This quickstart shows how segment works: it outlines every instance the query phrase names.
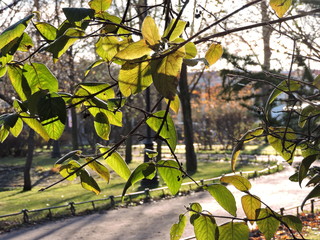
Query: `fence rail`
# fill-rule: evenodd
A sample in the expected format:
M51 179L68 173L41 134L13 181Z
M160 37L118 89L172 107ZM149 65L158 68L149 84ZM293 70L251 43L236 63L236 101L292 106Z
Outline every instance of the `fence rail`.
M23 223L30 223L30 214L35 213L47 211L48 212L47 216L51 221L53 218L52 210L57 209L68 209L72 215L76 215L76 206L86 204L91 204L93 210L97 209L95 203L100 202L109 202L107 205L107 209L112 208L116 206L117 202L122 202L122 199L125 201L130 202L132 201L132 198L139 196L144 195L145 199L150 199L151 197L150 192L162 191L163 192L169 188L167 186L159 188L151 189L146 188L145 190L126 194L123 198L122 195L110 196L103 198L99 199L80 202L70 202L67 204L58 206L54 206L45 208L30 210L26 209L22 209L20 212L9 214L4 215L0 215L0 221L4 218L14 217L22 214L22 219ZM272 166L259 171L247 171L231 173L223 175L223 176L232 175L236 174L245 175L249 177L257 177L260 175L268 174L279 171L283 166L279 164ZM209 182L212 182L212 184L220 179L222 176L200 180L193 182L182 183L182 186L189 186L190 189L192 189L192 185L198 184L199 189L204 185L208 185Z

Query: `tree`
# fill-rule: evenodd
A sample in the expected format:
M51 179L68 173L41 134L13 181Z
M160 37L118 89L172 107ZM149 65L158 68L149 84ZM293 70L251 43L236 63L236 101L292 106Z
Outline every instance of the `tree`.
M97 144L97 154L88 156L77 150L72 151L60 158L55 164L63 178L42 190L46 189L66 180L72 180L79 177L82 187L96 193L100 193L99 185L86 169L91 168L107 181L111 180L106 164L127 181L123 190L123 195L135 183L143 179L152 179L158 171L174 196L179 190L183 176L191 178L175 154L177 139L174 123L170 115L170 110L178 112L179 100L177 94L177 88L184 64L192 66L203 63L208 68L219 60L223 53L222 43L217 41L236 32L272 25L277 25L320 12L320 8L284 17L291 4L291 0L271 0L270 5L279 17L274 20L228 29L209 35L204 34L237 14L262 1L256 0L246 4L216 20L191 35L185 34L188 30L187 23L182 17L189 1L183 1L177 12L170 1L148 6L148 15L143 20L141 30L126 24L140 18L139 13L129 19L127 17L135 7L129 0L122 15L112 15L112 0L91 0L87 8L63 8L66 20L56 27L46 22L38 22L32 13L9 27L0 36L1 60L1 75L7 75L17 95L13 103L14 108L12 112L0 116L0 141L4 142L8 135L19 136L24 123L47 141L51 139L58 140L64 131L67 118L67 109L76 108L87 112L92 116L95 132L104 141L110 140L111 125L122 126L122 109L126 107L134 108L141 113L142 118L129 132L118 141L109 145ZM269 142L290 165L293 161L295 149L300 148L305 157L300 168L298 178L300 184L307 175L311 164L319 158L319 141L317 121L319 111L316 103L319 81L317 77L312 84L292 78L291 69L287 77L276 75L279 85L272 84L273 90L262 112L263 118L261 126L246 133L239 139L233 151L231 168L235 169L236 161L244 144L256 138L267 137ZM246 214L246 218L237 218L235 199L229 190L222 184L201 187L208 191L231 216L224 216L231 221L218 227L214 219L219 217L202 210L201 204L193 203L187 208L198 239L229 239L231 234L236 239L247 239L249 234L248 222L256 222L268 240L272 237L278 225L282 223L289 229L301 230L302 224L298 218L291 216L280 216L256 196L250 193L251 184L245 177L234 175L221 178L221 183L230 183L245 194L242 199L242 206ZM95 52L100 58L89 66L86 75L91 74L97 65L105 65L109 70L116 65L120 67L119 76L113 76L110 70L110 80L103 82L91 82L81 81L73 91L60 92L58 80L45 63L34 62L34 57L42 52L49 52L56 63L77 42L92 41L95 47ZM170 149L172 156L170 160L156 160L156 151L147 152L152 160L141 164L131 172L124 160L116 151L131 136L146 124L154 131L153 139L161 139ZM271 105L282 92L289 96L287 103L288 116L287 125L278 126L269 121ZM152 84L161 96L147 111L139 106L129 106L126 102L126 98L142 93ZM45 43L24 58L19 57L18 52L28 47L31 39L26 30L28 26L38 32ZM185 225L186 216L181 214L178 224L173 225L171 232L171 239L178 239ZM296 131L289 127L294 113L300 116L299 126L306 128L308 133ZM316 186L306 198L306 200L319 195L319 173L312 181ZM161 8L165 14L163 19L157 21L150 15L155 8ZM201 58L197 58L197 47L203 45L208 46ZM157 106L166 98L165 109L158 111ZM162 32L158 29L164 24L172 15L172 19ZM296 107L300 103L310 104L299 112ZM303 88L313 88L312 95L306 95ZM98 161L102 157L104 162Z

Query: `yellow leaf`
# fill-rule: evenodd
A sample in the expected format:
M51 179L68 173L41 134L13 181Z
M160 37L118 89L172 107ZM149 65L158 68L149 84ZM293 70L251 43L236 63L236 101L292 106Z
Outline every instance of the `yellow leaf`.
M141 29L143 37L149 45L153 46L159 44L161 39L158 28L153 18L149 16L147 16L144 20L142 24L142 29Z
M276 13L279 18L283 17L284 13L285 14L292 4L292 0L270 0L270 5L272 8Z
M211 45L205 55L205 59L207 60L209 65L208 67L212 65L220 59L223 53L223 49L221 45L215 43Z
M260 198L256 197L257 196L246 195L241 198L242 207L247 217L247 218L251 220L250 222L252 225L254 221L252 220L257 219L257 218L259 214L259 211L256 211L261 208L261 203Z
M177 95L173 98L175 99L171 101L170 104L170 108L176 113L178 113L180 106L180 100L178 96ZM166 97L165 100L167 104L169 101Z
M140 58L146 55L149 55L152 50L147 44L145 40L143 38L142 40L130 44L124 49L117 53L115 57L124 60L131 60Z

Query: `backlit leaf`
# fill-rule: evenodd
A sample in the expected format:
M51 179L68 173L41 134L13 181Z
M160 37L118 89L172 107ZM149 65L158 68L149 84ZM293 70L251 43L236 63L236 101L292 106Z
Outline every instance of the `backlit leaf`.
M144 20L142 24L141 31L142 34L144 39L147 43L149 45L153 46L159 44L161 39L158 28L153 18L149 16L147 16Z
M220 226L219 229L219 240L240 240L249 239L249 235L250 231L249 227L243 222L232 222L234 221L227 223Z
M9 131L3 124L0 129L0 141L2 144L9 135Z
M50 138L48 134L42 124L36 119L30 117L30 115L24 112L21 112L20 115L21 116L23 121L31 128L37 133L46 141L48 141Z
M187 44L186 42L185 48L186 54L185 58L187 59L191 59L196 57L197 55L197 49L194 43L192 42L188 42Z
M204 188L206 190L210 193L210 195L214 197L215 199L219 204L222 207L229 213L234 216L236 216L236 214L237 208L235 199L232 193L224 186L220 184L213 184Z
M174 100L170 101L170 109L171 109L176 113L178 113L180 106L180 100L177 94L174 98ZM168 104L169 102L169 100L165 98L166 103Z
M165 119L164 119L166 112L167 111L163 110L152 114L156 117L149 117L146 122L151 129L153 129L157 134L159 131L161 127L161 130L159 134L159 135L166 140L168 144L173 151L175 151L176 146L177 142L177 136L174 124L172 119L169 114L168 112Z
M117 53L115 56L117 58L123 60L132 60L137 59L150 54L152 50L147 44L145 40L143 39L136 42L134 42L130 44L125 48Z
M241 199L242 207L248 219L251 219L250 223L253 224L255 218L256 219L257 219L259 214L259 210L261 207L261 202L259 198L255 196L247 195L244 196L243 195Z
M199 215L198 217L193 219L193 223L195 235L197 240L218 240L219 238L219 231L217 226L213 217L212 218L208 216Z
M8 70L8 75L12 85L15 90L19 96L22 101L25 101L31 94L31 90L26 79L23 75L23 72L21 68L17 66L11 65L9 65Z
M205 59L206 59L209 65L208 67L212 65L218 61L221 57L223 53L223 49L221 45L219 44L213 43L209 48L206 53L205 55Z
M96 114L94 120L94 125L96 132L98 135L100 137L105 140L109 140L109 136L111 128L110 127L109 121L107 117L103 112L100 112Z
M164 181L167 185L172 195L173 195L177 194L180 188L182 181L182 172L179 170L180 168L179 164L175 161L171 160L161 160L157 162L157 169L160 175L163 179Z
M17 50L20 51L27 52L34 46L33 42L31 38L28 34L24 33L23 34L19 42L19 46Z
M284 13L285 14L292 4L292 0L270 0L270 5L274 11L275 11L279 18L283 17Z
M111 98L114 98L115 96L114 90L111 88L109 84L105 83L89 82L85 82L87 83L82 83L78 86L80 87L88 92L88 95L95 95L95 97L101 100L103 100L105 101Z
M176 39L181 35L182 35L185 28L187 24L187 22L180 20L172 19L172 20L168 26L165 30L163 34L163 37L166 38L170 41L174 41ZM173 27L176 21L177 21L176 25L169 38L170 39L168 39L168 35L171 30Z
M165 57L161 60L157 61L153 61L152 66L152 72L154 84L159 93L164 97L173 101L176 94L178 83L178 79L179 79L182 66L183 59L185 55L184 47L179 49L175 52Z
M104 63L104 60L100 60L96 61L89 66L86 71L85 70L84 76L87 76L93 68L97 67L103 63Z
M32 14L19 21L8 28L0 34L0 45L1 53L4 54L6 54L2 52L2 50L4 47L5 46L15 39L20 37L21 36L28 25L28 24L33 17L34 15Z
M236 162L241 150L242 150L243 146L243 144L252 140L253 140L258 137L264 132L263 128L258 128L250 130L243 135L239 140L233 150L231 158L231 166L233 171L235 171Z
M103 156L103 157L106 161L107 164L122 178L127 181L129 178L131 174L131 172L123 158L115 151L112 154L106 153L111 148L103 147L99 149L101 153L105 153Z
M68 162L68 164L63 165L59 167L59 172L61 175L63 177L70 181L74 180L79 174L79 171L75 172L75 171L81 167L80 163L74 160L72 160ZM70 175L71 174L73 175Z
M63 8L63 11L65 15L66 16L68 21L72 23L79 22L83 21L85 19L89 19L94 17L94 13L95 13L93 9L83 8Z
M130 95L138 93L142 91L151 85L152 81L152 77L151 73L150 62L146 61L148 62L143 62L137 63L127 62L123 65L122 66L120 70L118 80L119 78L119 87L122 94L126 97L130 96Z
M54 41L57 37L57 31L58 31L55 27L48 23L42 22L36 22L34 24L36 28L42 37L48 42Z
M193 214L201 213L202 211L202 206L198 203L191 203L190 205L190 209L194 211L189 211L190 216L195 215Z
M79 177L80 175L81 184L84 189L91 191L97 194L97 195L101 192L100 188L97 183L94 179L89 173L87 170L83 169L80 172Z
M27 64L24 65L23 74L26 79L31 90L31 94L32 94L40 90L48 90L51 92L57 92L58 90L58 81L48 68L43 64L37 63L32 63L31 65Z
M137 182L143 179L153 179L156 173L156 169L154 164L150 162L151 163L143 163L136 168L132 173L129 178L123 190L122 196L124 196L128 188L130 187Z
M109 62L113 60L114 56L120 51L124 49L128 44L128 42L126 41L118 41L120 40L116 37L112 36L107 36L109 37L100 37L98 41L95 45L96 49L96 53L105 61Z
M21 118L18 118L14 126L10 128L9 129L10 133L15 137L18 137L21 132L22 132L23 128L23 120L22 122Z
M96 172L104 179L108 182L109 182L110 178L110 174L108 168L103 165L103 164L96 160L92 161L92 158L85 158L86 162L91 162L88 165L90 168Z
M251 188L251 183L245 178L239 175L234 175L230 176L225 176L220 179L221 182L233 184L232 185L235 187L239 190L245 192L250 190Z
M100 13L103 12L109 8L112 2L112 0L91 0L89 3L90 8L94 9L96 13Z
M296 135L292 129L283 127L279 127L273 128L275 127L270 127L269 129L269 133L270 133L267 137L269 144L290 164L292 164L294 156L294 153L296 149L296 144L292 141L296 139Z
M181 238L185 228L187 221L186 215L180 214L179 218L179 222L172 225L170 232L170 240L179 240Z
M280 224L280 222L272 216L272 214L270 210L265 208L264 209L260 209L259 217L258 218L263 220L261 220L257 221L257 226L258 224L259 229L264 235L267 240L269 240L274 237L274 235L278 228Z
M59 165L63 163L65 161L73 157L79 157L82 152L81 150L74 150L66 154L56 161L55 165Z
M60 57L61 56L78 40L78 38L83 36L84 34L85 33L81 30L73 28L70 28L66 30L63 35L59 37L48 46L43 49L53 54L54 61L56 62Z
M298 125L302 128L304 127L307 122L309 118L320 113L320 111L315 108L314 106L310 105L306 106L306 107L302 109L301 113L299 115L299 121Z

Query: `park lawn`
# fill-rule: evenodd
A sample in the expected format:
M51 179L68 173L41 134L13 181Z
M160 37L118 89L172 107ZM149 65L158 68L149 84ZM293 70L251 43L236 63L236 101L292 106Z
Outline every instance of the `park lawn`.
M111 195L115 196L121 194L125 183L125 181L113 173L109 184L102 180L97 181L101 189L101 193L97 195L82 188L80 184L76 180L71 182L66 181L42 192L39 192L40 187L34 187L32 191L22 192L21 189L17 189L0 192L0 215L19 212L23 209L27 209L30 210L62 205L67 204L70 202L77 202L88 201L97 199L106 198ZM198 162L198 171L192 175L193 179L198 180L212 178L230 172L230 162L224 161L217 161L213 162ZM254 164L250 165L246 165L240 169L236 169L241 171L256 170L260 170L266 167L266 165L258 164ZM135 188L130 188L127 193L136 191L140 183L136 183ZM41 160L40 158L39 162L42 162L42 167L48 167L53 165L45 164L46 160ZM138 165L138 162L135 161L129 166L131 170ZM184 179L184 182L190 182L190 179ZM163 183L160 180L160 187Z

